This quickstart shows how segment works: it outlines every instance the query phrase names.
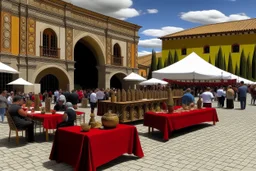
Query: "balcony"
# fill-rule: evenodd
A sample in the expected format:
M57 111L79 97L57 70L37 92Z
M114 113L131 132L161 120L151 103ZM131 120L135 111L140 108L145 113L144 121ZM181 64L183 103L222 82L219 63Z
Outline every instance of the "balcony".
M40 46L40 56L55 58L59 58L60 56L60 48L52 48Z
M123 57L120 57L112 56L112 65L121 66L123 66Z

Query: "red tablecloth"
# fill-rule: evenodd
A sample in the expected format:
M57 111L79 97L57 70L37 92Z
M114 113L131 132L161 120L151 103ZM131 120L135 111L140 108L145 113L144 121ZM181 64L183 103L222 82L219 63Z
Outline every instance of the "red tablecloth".
M31 113L32 117L32 119L43 120L43 127L46 129L55 129L57 128L57 124L63 121L63 115L61 114L37 114Z
M164 140L168 140L169 138L169 132L183 128L201 123L205 122L209 122L213 121L214 123L219 121L218 118L217 113L215 108L203 108L205 109L194 110L186 112L177 113L169 114L163 113L147 112L144 116L144 126L148 126L160 130L164 135Z
M77 126L61 128L57 130L50 157L51 160L55 160L58 162L64 162L73 166L75 171L96 171L96 168L124 154L124 153L133 154L139 157L143 157L144 155L141 146L136 127L127 125L123 125L119 124L115 129L104 130L96 129L92 129L88 132L81 132L81 127Z
M85 114L85 112L77 111L76 112L77 115L81 115Z

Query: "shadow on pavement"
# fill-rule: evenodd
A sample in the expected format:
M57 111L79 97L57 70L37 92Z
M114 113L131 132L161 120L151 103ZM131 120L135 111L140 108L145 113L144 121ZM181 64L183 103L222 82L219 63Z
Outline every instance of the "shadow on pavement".
M186 134L189 133L202 129L212 126L213 126L212 124L202 123L204 124L200 124L188 127L178 130L172 131L174 132L169 133L169 140L173 139ZM162 142L166 142L167 141L163 140L163 133L156 129L154 129L154 132L149 134L146 132L147 133L143 133L139 132L138 134L141 136L143 136L151 139L154 140Z

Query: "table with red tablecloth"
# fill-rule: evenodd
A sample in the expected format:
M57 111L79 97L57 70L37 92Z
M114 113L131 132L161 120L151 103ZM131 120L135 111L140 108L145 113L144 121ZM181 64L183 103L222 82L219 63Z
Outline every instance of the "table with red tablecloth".
M81 126L76 126L60 128L57 130L51 152L50 159L59 162L64 162L74 167L74 171L96 171L96 168L111 161L112 160L126 153L131 154L132 153L140 158L144 156L141 146L139 138L136 127L128 125L124 125L118 124L117 128L111 129L92 129L88 132L81 132Z
M53 114L49 113L43 114L31 113L32 117L32 119L37 121L42 122L42 124L44 128L46 131L46 140L47 142L49 138L48 134L48 130L51 129L56 129L58 124L59 123L63 121L63 114Z
M145 113L144 118L144 126L148 126L150 132L150 128L155 128L163 132L164 140L168 140L169 138L169 133L175 130L176 130L191 126L205 122L213 122L214 126L216 122L220 121L218 119L217 113L215 108L203 108L201 109L197 109L188 111L176 112L169 114L162 112L157 112L159 113L153 112L149 112Z

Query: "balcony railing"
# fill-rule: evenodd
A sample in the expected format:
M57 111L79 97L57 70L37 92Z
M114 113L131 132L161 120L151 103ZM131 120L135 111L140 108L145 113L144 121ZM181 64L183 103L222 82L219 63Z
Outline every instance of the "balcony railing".
M112 56L112 65L121 66L123 66L123 57L120 57Z
M55 58L59 58L60 56L60 48L52 48L40 46L40 56L50 57Z

